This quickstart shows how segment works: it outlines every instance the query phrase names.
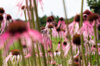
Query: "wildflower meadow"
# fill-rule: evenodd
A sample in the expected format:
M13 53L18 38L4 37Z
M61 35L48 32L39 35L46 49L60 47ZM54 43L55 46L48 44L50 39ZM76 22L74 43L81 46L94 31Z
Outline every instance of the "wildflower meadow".
M84 0L81 0L80 5L81 3L81 8L80 10L81 12L75 15L72 19L68 19L68 15L67 10L69 9L66 9L68 3L64 0L60 0L62 1L63 11L65 17L61 17L57 18L53 15L48 16L43 19L39 17L38 8L39 3L41 7L41 9L44 9L43 2L43 0L17 0L17 2L16 6L17 6L20 12L21 10L24 14L25 21L19 18L20 19L13 19L12 15L8 14L4 8L0 6L0 66L100 66L100 4L100 0L87 0L88 6L90 6L90 7L89 11L87 8L85 11L83 11L84 7ZM25 2L25 5L22 4ZM8 1L10 0L6 0Z

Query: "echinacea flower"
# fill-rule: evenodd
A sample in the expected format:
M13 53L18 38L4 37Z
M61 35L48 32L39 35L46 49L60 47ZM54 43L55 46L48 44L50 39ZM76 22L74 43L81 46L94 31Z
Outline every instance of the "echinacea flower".
M73 43L78 46L82 45L81 44L81 39L80 34L75 34L73 37Z
M44 48L47 49L47 50L52 48L52 42L48 36L47 34L43 34L43 38L44 44L45 45Z
M60 56L61 52L58 50L57 49L54 53L54 56Z
M22 9L21 9L25 1L26 0L17 0L17 4L16 5L18 8L18 12L20 12L21 17L22 15ZM42 9L43 11L43 4L42 0L36 0L36 4L40 3ZM34 6L33 0L31 0L32 6L33 8ZM29 0L26 1L29 2Z
M62 29L66 29L66 25L63 17L59 18L59 19L57 27L60 27Z
M69 31L72 36L76 33L79 33L79 28L80 16L78 13L74 18L74 21L68 25Z
M11 64L19 63L22 59L22 57L20 53L20 50L16 49L12 50L11 50L9 54L5 59L3 64L6 64L9 60L13 63Z
M92 55L93 54L97 53L96 52L96 45L93 45L91 48ZM98 53L100 56L100 46L98 42Z
M47 20L45 28L48 29L48 25L53 25L54 20L53 17L49 16L48 18L47 16Z
M84 16L86 14L88 16L94 14L89 10L85 10L83 13Z
M97 20L98 18L99 20L99 15L94 13L93 14L88 16L88 20L90 23L90 25L91 23L93 27L95 23L95 20L96 22L97 23L96 19Z
M0 36L0 49L4 47L5 47L4 51L4 55L6 55L7 51L8 51L10 46L12 45L14 41L22 38L23 37L26 39L24 40L28 40L26 43L27 46L29 51L31 51L28 53L31 53L32 49L31 50L32 44L31 40L32 41L33 40L35 42L39 41L38 42L43 44L42 37L42 36L39 32L35 30L31 30L27 24L26 22L22 21L15 21L11 23L10 23L7 29L7 31Z

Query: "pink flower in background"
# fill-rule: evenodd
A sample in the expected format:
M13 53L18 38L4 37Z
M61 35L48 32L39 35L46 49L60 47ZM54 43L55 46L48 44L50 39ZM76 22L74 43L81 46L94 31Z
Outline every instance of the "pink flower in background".
M92 53L95 54L96 50L96 45L93 45L91 48ZM100 45L98 43L98 53L100 56Z
M79 23L78 23L74 21L70 24L68 25L70 26L68 26L70 34L72 35L79 32Z
M44 48L48 50L49 49L52 47L52 42L48 36L49 35L43 34L43 36Z
M81 33L83 33L84 38L88 38L88 36L91 36L89 37L94 36L94 32L93 27L89 22L90 21L85 21L83 24L83 25L80 30Z
M62 49L64 52L64 56L68 56L67 55L70 49L70 44L66 41L68 40L66 40L62 42ZM58 42L57 50L60 50L61 42Z
M57 27L61 27L61 29L66 29L66 25L64 20L61 16L61 18L59 18L58 25Z
M57 33L55 26L52 30L52 36L54 37L58 37L58 31Z
M72 36L74 35L72 34L79 33L79 28L80 16L78 13L74 18L74 21L68 25L69 31Z
M17 4L16 5L18 8L18 15L19 13L22 17L22 12L23 12L21 8L22 8L23 5L26 0L17 0ZM36 3L38 4L38 1L40 3L42 11L43 9L43 1L41 0L36 0L37 2ZM34 7L34 5L33 0L30 1L32 1L31 4L32 2L32 7ZM29 3L29 0L26 1ZM29 6L29 5L28 4L28 6Z

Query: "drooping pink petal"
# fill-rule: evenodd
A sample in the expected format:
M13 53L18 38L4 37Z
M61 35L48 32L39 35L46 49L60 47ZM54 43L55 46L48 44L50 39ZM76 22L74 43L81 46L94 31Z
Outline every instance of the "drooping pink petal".
M5 32L7 33L5 33L1 35L0 36L0 48L3 48L5 43L9 37L9 33Z

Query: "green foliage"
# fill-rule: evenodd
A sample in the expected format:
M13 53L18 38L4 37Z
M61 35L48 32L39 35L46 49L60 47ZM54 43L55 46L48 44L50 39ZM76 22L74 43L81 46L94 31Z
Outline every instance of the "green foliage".
M39 17L40 22L40 26L45 26L47 17L46 15L42 17Z
M87 0L88 6L93 7L100 7L100 0Z

